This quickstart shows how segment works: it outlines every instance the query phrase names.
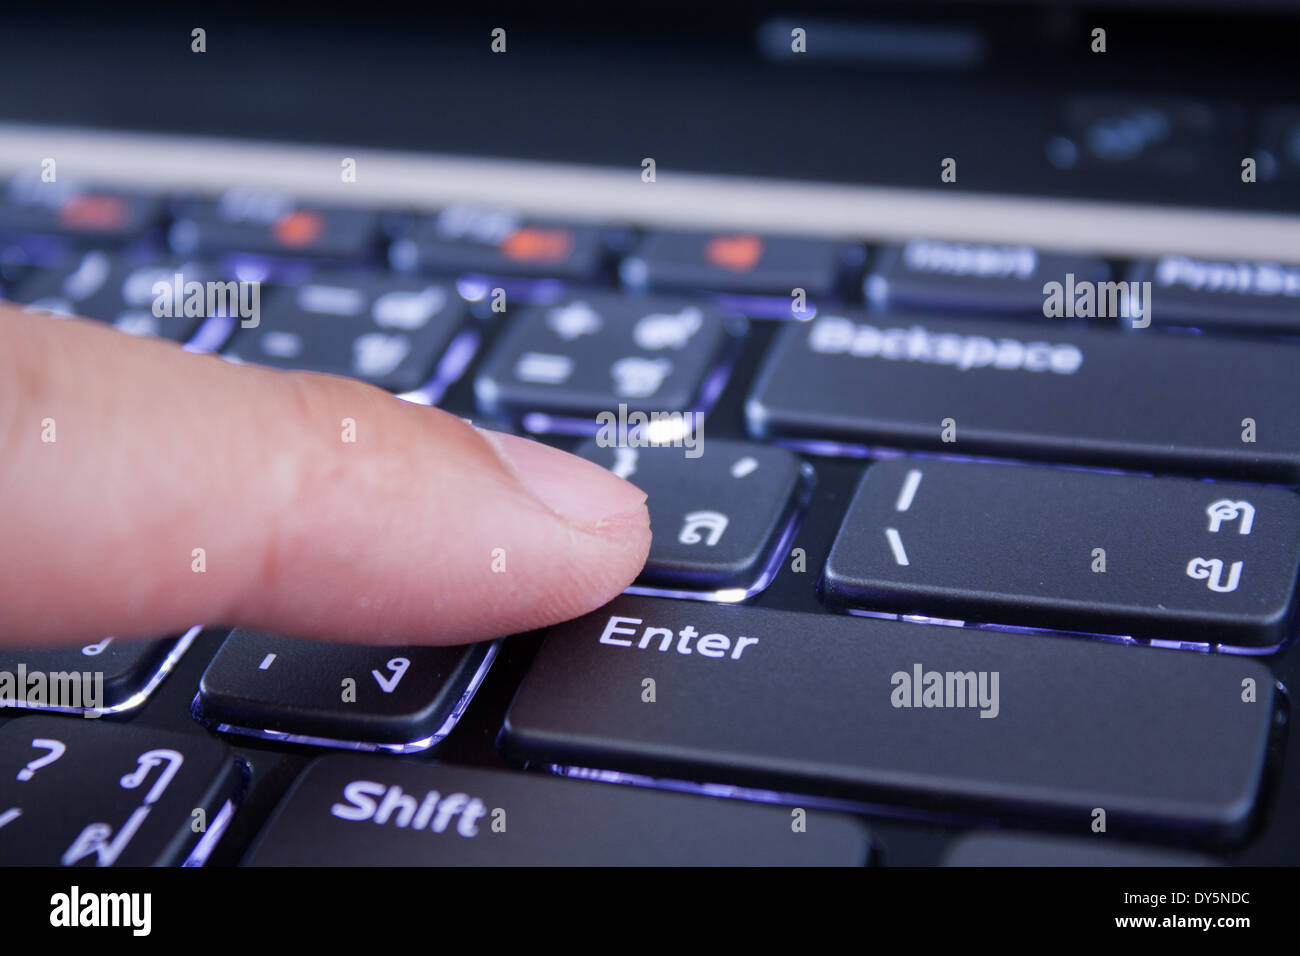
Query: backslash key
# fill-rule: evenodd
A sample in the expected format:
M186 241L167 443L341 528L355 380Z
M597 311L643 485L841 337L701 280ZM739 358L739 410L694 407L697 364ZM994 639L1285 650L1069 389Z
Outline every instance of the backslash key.
M827 560L821 589L831 605L994 623L1255 648L1278 645L1287 638L1295 616L1295 583L1300 570L1300 496L1280 488L1100 473L1037 466L900 459L871 464L858 489Z

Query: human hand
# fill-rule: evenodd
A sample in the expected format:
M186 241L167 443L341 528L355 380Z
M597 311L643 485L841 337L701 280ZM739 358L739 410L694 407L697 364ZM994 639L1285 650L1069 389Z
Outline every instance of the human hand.
M0 646L55 645L98 637L166 636L198 623L250 627L279 634L356 643L445 644L497 637L568 619L603 605L635 579L649 551L650 532L644 492L593 464L526 438L482 431L441 410L402 402L370 385L338 377L236 365L158 340L134 338L98 323L28 314L0 306ZM346 418L355 423L355 441L345 441Z

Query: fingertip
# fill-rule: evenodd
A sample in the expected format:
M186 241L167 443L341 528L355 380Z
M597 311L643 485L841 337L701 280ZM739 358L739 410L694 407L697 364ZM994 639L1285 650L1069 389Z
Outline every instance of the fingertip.
M598 532L610 524L630 515L633 525L644 510L646 494L634 485L592 462L543 443L505 433L478 429L479 433L526 489L551 510L583 529Z

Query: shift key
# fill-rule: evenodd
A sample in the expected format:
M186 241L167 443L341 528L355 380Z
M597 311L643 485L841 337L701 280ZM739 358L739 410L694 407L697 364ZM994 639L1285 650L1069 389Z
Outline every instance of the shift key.
M1033 817L1086 835L1101 808L1110 834L1165 828L1208 838L1238 838L1248 829L1260 792L1274 709L1274 679L1260 662L1241 657L915 623L622 596L599 611L551 629L510 707L498 744L507 757L538 765L596 768L671 780L725 784L946 811Z

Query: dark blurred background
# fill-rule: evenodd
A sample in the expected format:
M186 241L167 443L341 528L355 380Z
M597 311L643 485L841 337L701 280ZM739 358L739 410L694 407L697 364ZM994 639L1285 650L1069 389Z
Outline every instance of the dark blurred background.
M1150 2L1114 4L936 3L661 3L656 1L591 9L571 4L315 4L254 11L230 5L95 4L10 8L0 18L0 120L135 129L636 167L651 155L661 168L932 188L942 156L959 158L958 189L1300 211L1300 21L1294 3ZM1240 161L1260 156L1260 184L1241 183ZM791 26L807 29L807 55L789 55ZM490 30L507 29L507 54L490 52ZM190 30L206 29L207 53L190 52ZM1107 30L1107 53L1090 52L1092 28Z

